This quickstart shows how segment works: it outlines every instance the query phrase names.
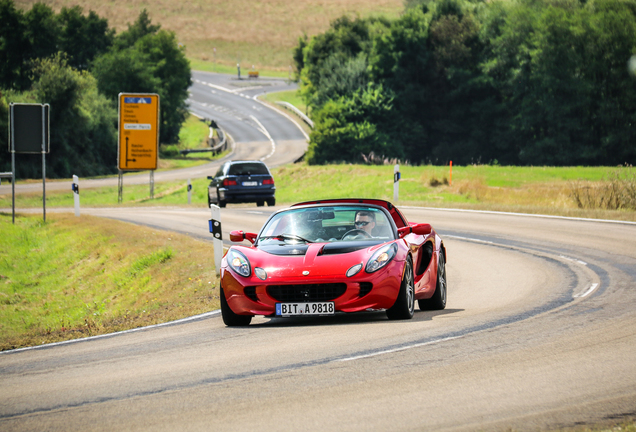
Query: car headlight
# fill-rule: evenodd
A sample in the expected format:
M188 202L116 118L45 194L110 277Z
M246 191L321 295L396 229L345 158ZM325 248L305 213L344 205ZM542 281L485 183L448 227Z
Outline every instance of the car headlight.
M357 264L348 269L347 273L346 271L346 276L349 277L351 277L359 273L363 266L362 262L361 264Z
M227 261L230 267L237 273L242 276L247 277L251 276L251 267L249 262L247 258L240 252L231 248L228 253L228 257Z
M396 256L397 252L397 245L394 243L383 247L376 251L372 256L368 262L365 269L367 273L372 273L384 267Z

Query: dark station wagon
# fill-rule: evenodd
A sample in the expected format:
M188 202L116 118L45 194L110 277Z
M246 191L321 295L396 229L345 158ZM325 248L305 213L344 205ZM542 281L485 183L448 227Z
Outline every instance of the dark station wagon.
M265 202L270 206L275 206L275 186L273 177L267 166L262 161L228 161L221 166L215 175L206 177L211 180L208 190L208 204L217 204L221 207L225 207L227 203L246 203L255 202L259 206L263 206Z

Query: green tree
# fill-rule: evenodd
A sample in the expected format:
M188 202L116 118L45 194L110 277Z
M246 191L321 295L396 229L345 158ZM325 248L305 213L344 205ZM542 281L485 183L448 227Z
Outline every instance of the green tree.
M97 78L100 91L113 101L117 101L117 95L122 92L137 93L157 93L160 97L160 110L161 114L160 137L161 142L168 143L177 142L180 129L188 114L186 100L188 96L188 89L191 84L191 73L189 62L185 56L185 49L178 44L174 33L159 29L159 26L151 25L145 10L141 12L136 22L129 26L128 30L117 37L112 50L95 60L91 71Z
M391 140L390 133L377 126L385 121L392 115L392 99L381 86L369 85L365 88L359 89L349 97L341 97L336 100L328 100L315 116L315 127L311 133L307 159L310 164L321 164L337 161L361 161L363 154L367 155L372 152L388 157L404 158L404 150Z
M69 64L79 70L87 70L90 64L95 57L106 52L113 43L114 30L109 29L107 20L100 18L95 12L90 11L87 17L82 14L82 8L77 6L70 8L62 8L57 18L61 29L58 41L60 51L67 53L69 57Z
M28 75L23 67L27 59L31 49L28 38L26 25L24 21L24 16L22 12L16 9L12 0L0 0L0 40L0 88L10 89L8 88L23 89L28 87L29 83Z
M33 69L35 76L33 88L26 92L8 92L7 98L14 102L46 103L50 104L50 131L51 151L47 158L47 177L56 178L69 178L74 174L80 176L91 176L115 173L117 152L115 127L117 115L114 105L98 92L96 80L87 71L79 71L69 66L68 61L62 53L50 58L36 61ZM20 178L35 178L41 175L41 157L36 155L27 155L19 154L17 160L16 175ZM9 171L10 162L9 153L0 152L0 169ZM7 132L5 128L0 134L6 136Z

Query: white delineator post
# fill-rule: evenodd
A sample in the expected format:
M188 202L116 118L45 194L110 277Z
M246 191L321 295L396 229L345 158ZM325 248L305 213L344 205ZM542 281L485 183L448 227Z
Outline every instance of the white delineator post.
M220 209L217 205L211 204L210 206L211 214L211 218L209 221L209 229L213 236L213 244L215 261L216 273L217 275L221 275L220 274L221 263L223 255L223 246L221 226L221 213Z
M399 181L400 179L399 164L394 165L394 194L393 198L397 203L399 196Z
M74 198L74 204L75 216L78 217L80 216L80 203L78 177L79 176L73 175L73 182L72 187Z

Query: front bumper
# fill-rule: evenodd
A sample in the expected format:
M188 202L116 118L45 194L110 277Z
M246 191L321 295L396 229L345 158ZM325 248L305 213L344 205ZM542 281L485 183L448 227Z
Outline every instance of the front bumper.
M344 277L316 277L286 278L282 281L272 277L264 281L253 276L246 278L237 275L226 267L221 268L221 283L229 306L235 313L243 315L275 315L276 303L286 300L278 300L273 297L271 287L284 287L301 290L308 286L321 286L335 284L345 284L346 288L343 294L333 299L322 299L318 301L333 301L336 311L347 312L356 312L371 309L389 309L395 302L399 292L402 278L403 262L394 261L385 268L375 273L369 274L363 270L357 275L351 278ZM307 297L306 301L317 301Z

